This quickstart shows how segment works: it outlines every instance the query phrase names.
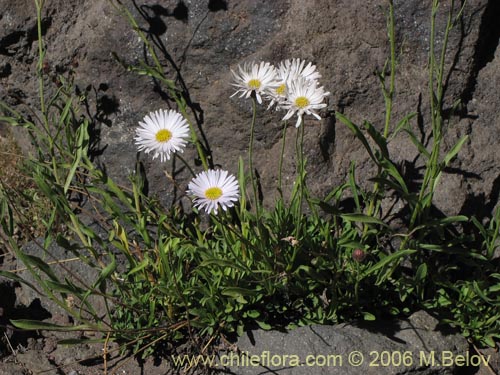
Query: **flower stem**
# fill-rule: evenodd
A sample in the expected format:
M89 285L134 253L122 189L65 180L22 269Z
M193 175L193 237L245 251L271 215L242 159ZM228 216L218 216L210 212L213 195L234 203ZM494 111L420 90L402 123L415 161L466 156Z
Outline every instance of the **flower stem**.
M295 231L296 229L295 238L298 239L300 235L302 212L302 205L304 194L305 176L304 155L303 151L304 135L304 125L303 120L301 120L296 139L296 150L298 167L297 174L298 172L297 182L298 186L296 191L298 194L298 202L296 208L296 214L295 216L296 220Z
M196 175L195 173L187 161L178 153L176 153L175 156L184 164L194 178Z
M393 0L389 0L389 13L387 25L390 47L390 76L389 91L383 90L385 91L384 96L386 109L385 114L385 125L383 134L386 139L389 135L390 123L392 115L392 110L395 87L396 59L395 30L395 26L394 7Z
M256 112L256 107L257 107L255 95L252 95L252 118L250 131L249 150L249 163L250 175L252 186L256 213L258 219L260 216L260 207L258 195L257 183L253 165L253 152L255 132Z
M390 69L389 74L389 87L387 88L386 82L384 77L385 71L381 73L382 90L385 103L385 120L383 136L386 141L389 136L390 126L392 115L394 94L395 90L396 60L395 22L394 4L392 0L388 0L389 6L389 12L387 20L387 30L390 47L390 58L389 65ZM366 212L368 216L376 216L380 205L379 195L380 189L380 184L375 181L372 196L369 200L368 208ZM384 177L385 172L379 165L377 173L378 177ZM368 234L369 225L365 224L363 228L363 238Z
M282 138L282 144L279 162L278 181L278 190L282 199L283 199L282 180L282 173L284 156L286 141L287 120L284 123Z
M440 0L433 0L431 20L431 26L429 48L429 97L431 114L432 134L433 142L431 154L427 164L417 203L413 210L410 223L410 231L417 223L417 219L424 220L432 201L434 190L442 170L439 160L440 158L440 147L443 136L442 131L443 124L442 111L444 92L443 80L444 79L446 50L448 46L449 34L453 26L453 13L455 0L451 0L446 27L442 44L440 58L438 62L435 55L436 20L438 9L440 4Z
M189 119L187 112L188 104L186 101L185 95L176 86L174 81L167 78L162 65L155 50L155 49L146 36L142 31L132 13L124 6L119 1L116 6L113 2L112 4L127 20L144 44L152 59L155 67L149 67L143 71L139 70L143 74L147 74L154 79L158 80L167 86L169 93L176 103L179 111L187 122L190 128L192 144L194 143L200 160L205 171L209 169L209 165L205 151L193 125Z

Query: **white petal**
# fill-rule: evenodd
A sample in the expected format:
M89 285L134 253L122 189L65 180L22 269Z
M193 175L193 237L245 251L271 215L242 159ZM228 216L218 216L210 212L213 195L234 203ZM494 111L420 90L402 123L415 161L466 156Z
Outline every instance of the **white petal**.
M297 129L300 125L302 121L302 117L301 116L297 116L297 121L295 126Z

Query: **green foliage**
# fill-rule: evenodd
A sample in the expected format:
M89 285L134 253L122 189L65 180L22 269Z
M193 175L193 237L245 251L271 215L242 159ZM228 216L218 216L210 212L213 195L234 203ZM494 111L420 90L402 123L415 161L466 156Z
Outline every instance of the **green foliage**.
M337 119L348 127L362 144L377 168L372 191L364 191L356 181L356 165L352 164L347 182L320 199L311 197L307 187L306 160L302 149L304 126L297 133L297 176L290 200L283 199L280 168L279 199L271 210L263 207L258 195L252 160L254 114L249 148L250 172L240 159L238 177L241 193L239 205L218 215L202 216L195 211L186 213L178 204L167 207L145 192L146 177L141 161L137 162L128 186L119 186L91 160L91 121L80 112L81 98L76 96L70 79L61 77L62 86L55 90L48 101L42 67L40 63L40 122L35 124L2 103L3 119L27 129L37 147L37 155L26 166L38 190L49 203L50 212L45 221L44 257L25 254L13 240L11 246L33 275L40 290L75 318L77 326L63 327L44 322L12 321L17 327L25 329L96 330L123 344L123 348L148 356L160 340L178 341L242 333L247 328L286 328L313 323L335 323L359 318L371 320L384 315L408 314L418 308L427 308L474 340L491 346L499 337L500 271L493 260L500 223L500 209L486 225L473 217L434 217L430 208L440 177L467 139L462 139L442 158L441 141L443 136L441 111L443 96L444 57L437 63L431 55L430 82L433 129L433 142L429 151L419 140L410 125L415 113L403 117L391 131L396 65L393 6L391 1L388 19L391 57L380 77L386 108L383 132L367 120L360 126L338 112ZM426 166L424 178L415 190L391 157L388 145L401 131L410 136ZM155 65L130 66L119 60L128 70L154 78L164 85L184 116L189 109L182 92L165 75L154 50L128 10L116 5L142 39ZM47 259L49 246L53 240L95 271L97 276L90 286L71 273L61 279ZM382 200L390 195L397 197L406 209L405 227L397 231L390 225L390 219L382 214ZM0 202L2 233L10 234L13 229L15 202L4 199ZM193 143L204 168L210 163L194 127L190 125ZM109 236L103 236L96 227L88 224L84 217L102 218L100 223L109 230ZM102 300L108 315L103 319L94 308L96 299ZM452 30L456 15L452 4L445 36ZM354 208L348 211L342 205L347 195L353 198ZM36 288L13 273L1 272L6 276ZM39 31L40 62L45 56L41 32ZM434 0L432 31L434 36L434 19L439 1ZM58 223L64 223L68 233L58 231Z
M499 269L498 261L493 259L495 250L498 249L499 208L486 227L474 217L459 216L435 217L432 211L433 197L443 173L467 140L467 135L461 139L442 157L442 141L445 134L442 114L444 94L445 59L449 35L462 14L466 2L459 5L451 2L438 60L435 55L436 19L440 1L434 0L432 4L429 64L429 105L431 112L432 140L428 150L420 141L412 129L410 121L416 114L410 114L400 120L391 133L390 126L395 71L393 35L394 14L391 1L388 24L391 43L391 60L386 66L390 66L389 72L381 72L380 76L386 105L386 124L382 133L366 120L361 127L337 112L337 119L348 127L365 148L378 169L372 193L360 193L355 183L351 182L357 209L362 212L359 196L366 197L366 216L380 218L381 201L389 194L402 203L409 215L405 217L405 233L397 233L386 226L380 226L375 230L364 219L363 243L379 243L383 237L400 238L399 244L393 252L383 247L378 262L366 272L376 275L376 284L387 291L392 290L407 307L414 303L433 311L442 318L442 322L460 328L464 335L476 342L493 346L500 330L497 292L499 285L497 276ZM416 189L410 190L409 184L390 157L387 145L402 131L408 136L415 146L425 166L423 178ZM386 88L386 75L390 76L390 86ZM393 305L392 311L399 312Z

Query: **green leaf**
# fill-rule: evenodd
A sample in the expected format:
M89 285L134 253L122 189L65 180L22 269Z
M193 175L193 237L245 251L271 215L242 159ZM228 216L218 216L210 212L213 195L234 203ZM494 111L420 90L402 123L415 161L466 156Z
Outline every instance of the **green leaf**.
M420 282L424 281L427 275L427 265L424 263L422 263L418 268L415 275L415 279Z
M427 250L435 251L440 252L444 252L445 250L442 245L436 244L430 244L420 243L419 246L419 248Z
M363 319L366 321L375 321L376 319L375 315L372 314L368 312L363 312L362 315L363 315Z
M347 238L343 237L345 238L341 238L338 243L339 246L348 248L353 249L362 249L365 247L364 246L361 242Z
M242 324L238 324L237 329L236 329L238 337L242 337L244 333L244 325Z
M72 110L73 102L73 98L69 97L63 109L60 113L57 127L60 129L61 128L65 125L64 123L70 113L71 108ZM59 98L61 92L61 88L59 88L53 97L53 98L52 102L48 104L48 106L52 106L55 101Z
M127 273L127 277L128 276L132 275L142 270L149 265L149 258L145 258L140 262L132 269Z
M458 215L456 216L451 216L434 221L432 221L431 225L440 225L445 226L451 224L453 224L459 222L465 222L469 221L469 217L468 217L464 215Z
M269 330L273 327L271 325L265 322L258 320L255 321L261 329L265 330Z
M125 204L127 208L131 211L135 211L135 208L132 204L133 199L125 194L123 191L112 179L105 175L102 175L103 182L106 184L109 189L109 191L113 193L115 196L119 198L121 202ZM118 207L118 212L122 212L124 210L119 208ZM104 195L104 191L103 190L99 191Z
M60 331L84 331L88 330L95 331L97 328L86 324L77 325L69 326L65 326L57 325L52 323L41 321L35 320L21 319L19 320L11 320L11 323L17 328L25 330L37 330Z
M44 262L41 258L23 253L22 251L18 251L16 255L18 256L27 267L32 267L40 269L43 272L52 280L58 282L59 280L58 279L48 264Z
M495 301L487 296L482 289L479 284L475 281L474 280L473 285L474 290L479 297L485 301L485 302L490 303L495 305Z
M422 143L421 143L410 129L403 129L409 136L412 142L417 148L421 155L423 155L428 159L430 159L431 155L430 154Z
M389 141L390 141L395 138L398 133L405 128L408 128L409 130L409 122L412 118L416 116L417 114L418 113L414 112L407 115L398 123L393 132L389 137Z
M411 249L408 249L404 250L398 251L383 258L377 263L373 266L364 272L364 276L367 276L374 273L376 271L394 262L397 262L402 258L409 255L413 254L418 250Z
M465 142L467 141L468 137L468 135L466 135L461 138L445 156L443 160L443 162L444 166L448 166L449 162L456 156L462 147Z
M221 292L222 295L229 296L235 298L237 298L241 296L251 296L255 295L255 291L238 287L225 287Z
M68 346L85 344L102 343L106 342L106 338L102 338L100 339L65 339L57 341L58 346L59 345L64 345Z
M9 204L8 199L6 199L6 191L5 193L2 188L0 191L1 204L0 215L1 220L0 221L3 230L7 236L12 237L14 230L14 216L11 208Z
M14 273L8 271L4 271L0 270L0 276L2 276L8 278L12 280L26 285L32 289L38 293L36 294L45 295L40 291L32 284L28 282L21 277Z
M350 185L346 184L342 184L344 185L340 185L335 188L325 197L323 201L326 202L328 202L333 199L338 200L341 198L343 191Z
M367 130L367 131L370 136L376 143L378 145L384 159L388 157L389 153L387 147L387 141L383 136L372 124L365 120L364 125Z
M240 191L240 208L239 210L240 218L245 218L245 214L248 212L246 208L247 203L246 190L246 181L244 167L244 163L242 158L240 155L238 162L238 180Z
M359 212L361 211L361 207L359 197L359 193L356 182L355 172L355 168L356 164L353 160L350 165L349 174L349 185L351 189L355 203L357 211Z
M87 149L89 137L88 130L87 125L88 127L88 120L85 120L80 126L78 130L78 139L76 147L76 153L73 162L66 178L63 190L65 194L66 194L77 170L80 165L81 160L83 156L87 153Z
M496 343L493 335L489 335L484 337L483 337L482 341L488 346L491 348L495 348L496 347Z
M380 164L386 172L395 179L398 184L405 195L409 195L409 192L403 177L401 175L393 163L387 159L383 159Z
M362 214L357 213L354 213L350 214L342 214L341 216L344 220L354 222L365 223L369 223L381 225L387 227L388 225L379 219L374 217Z
M336 206L330 204L325 201L320 201L316 202L313 202L317 205L322 209L325 213L333 215L337 215L341 212L340 211Z
M255 310L251 310L246 313L247 317L254 319L258 318L261 315L259 311Z
M366 138L361 131L358 126L353 123L346 117L337 111L335 114L337 119L339 120L347 126L362 143L367 151L372 160L378 163L377 159L374 155L372 150Z
M432 194L436 191L442 175L443 171L441 169L436 175L434 179L433 185L431 186L431 190L432 189L430 193L432 193Z
M57 282L52 280L48 280L45 282L48 288L52 291L59 291L57 292L72 294L76 295L80 295L85 292L84 291L83 289L76 287L76 286L69 283L65 283Z
M111 273L115 271L117 265L115 256L111 253L108 254L111 258L111 263L106 266L100 273L100 274L98 278L94 284L94 287L100 287L101 284L108 278Z
M223 268L232 268L237 269L242 271L246 271L246 269L233 261L218 259L212 258L214 259L208 259L201 262L199 266L202 267L206 267L211 265L215 265L220 267Z

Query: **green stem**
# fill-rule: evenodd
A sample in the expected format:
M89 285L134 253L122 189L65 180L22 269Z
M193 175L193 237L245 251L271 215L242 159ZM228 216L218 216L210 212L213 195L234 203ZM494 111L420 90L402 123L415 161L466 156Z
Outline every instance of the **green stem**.
M199 140L193 125L192 124L187 115L186 106L181 106L176 96L173 95L178 105L178 108L184 118L188 124L190 131L191 140L195 145L198 155L205 170L209 170L209 165L204 151L201 143Z
M298 131L296 139L296 150L298 166L298 171L297 169L298 176L296 181L298 185L296 191L298 194L298 202L296 207L296 211L295 218L296 219L295 230L296 230L295 237L298 240L300 236L302 213L302 205L304 194L305 175L304 156L303 150L304 136L304 123L302 119Z
M439 176L442 169L439 162L440 152L440 147L442 139L442 111L444 92L444 83L445 61L450 32L453 27L453 12L455 0L451 0L450 8L440 55L439 63L437 63L435 54L436 18L440 0L433 0L431 23L429 62L429 98L431 114L431 119L433 143L431 155L428 161L427 166L419 194L418 202L413 211L410 222L410 231L415 226L418 218L424 216L431 204L434 191L434 186Z
M49 123L46 103L45 100L44 85L43 68L45 53L43 42L42 23L42 16L43 0L35 0L37 19L38 54L37 70L38 80L38 87L40 103L40 109L43 127L47 135L47 145L51 160L51 164L52 172L57 183L60 184L59 171L55 154L54 138L49 129Z
M137 22L134 17L126 7L122 5L117 5L112 1L110 0L112 5L116 9L127 19L134 30L145 45L152 59L155 66L155 71L154 78L158 79L165 84L168 88L169 93L176 103L179 111L187 122L190 128L190 133L192 141L196 148L198 155L205 170L209 170L209 164L204 150L193 125L189 119L186 108L187 108L186 101L175 85L174 81L167 78L163 70L163 67L153 47L147 38L141 30Z
M194 340L191 326L190 315L189 310L190 312L189 304L184 294L182 289L179 287L179 283L176 274L175 266L174 262L172 258L172 251L169 250L167 251L168 255L169 267L173 270L172 275L174 283L173 283L176 290L178 296L183 302L185 310L185 313L188 330L188 333L192 342L194 343Z
M255 208L258 220L260 216L260 206L258 194L257 183L254 171L253 160L253 151L255 134L256 110L257 105L256 103L256 99L254 95L252 95L252 118L250 131L249 150L249 163L250 175L254 197Z
M432 165L433 169L430 180L431 195L433 193L435 181L441 171L441 168L439 164L440 149L440 145L442 138L442 112L444 93L444 82L445 62L446 54L449 38L449 34L453 26L452 16L455 0L451 0L447 23L441 53L437 75L437 90L435 112L434 111L435 121L433 128L433 138L436 139L436 151Z
M394 7L393 0L389 0L389 10L388 29L388 33L390 45L390 78L389 91L384 94L386 109L385 117L384 138L388 139L390 124L392 113L393 99L395 88L396 57L395 30L395 26Z
M38 58L37 69L39 88L40 108L42 115L44 125L48 130L48 122L46 114L46 110L44 94L43 71L43 63L45 52L43 45L42 32L42 11L43 1L35 0L37 16L37 26L38 48Z
M184 164L194 178L196 176L195 172L193 170L184 158L178 153L176 153L175 156Z
M223 234L226 239L229 237L227 232L231 232L240 241L243 246L247 246L251 249L250 253L255 253L260 252L258 247L254 246L248 239L243 236L241 232L235 229L232 225L228 224L229 220L224 217L220 217L214 214L210 214L211 219L213 220L223 233ZM237 263L247 271L249 275L254 275L254 273L247 263L247 254L237 254L235 251L235 246L227 246L236 263Z
M282 174L284 155L285 151L286 139L287 121L285 121L284 124L282 138L282 144L280 157L279 161L278 182L278 190L282 199L283 199L282 180Z
M395 89L396 59L395 21L394 6L393 0L389 0L389 14L387 22L388 35L390 47L390 67L389 88L387 89L384 78L381 78L382 82L382 88L385 104L385 119L383 137L387 140L389 135L391 118L392 118L393 101ZM373 189L373 194L370 199L367 211L367 216L374 216L377 214L379 205L379 199L378 197L380 189L380 184L375 181ZM365 237L369 228L369 224L365 224L363 228L363 238ZM380 166L377 173L378 177L383 177L384 172Z

